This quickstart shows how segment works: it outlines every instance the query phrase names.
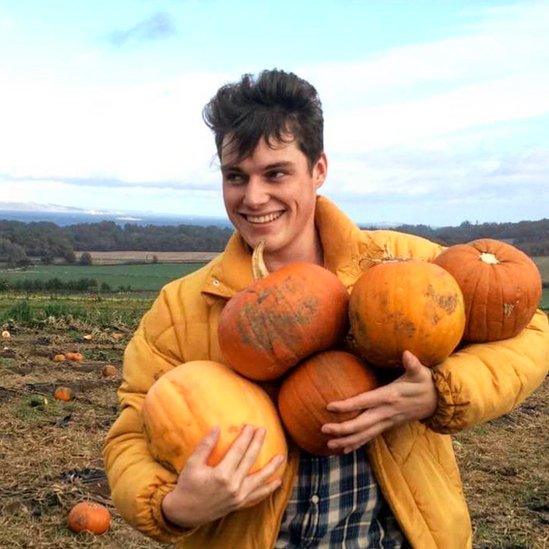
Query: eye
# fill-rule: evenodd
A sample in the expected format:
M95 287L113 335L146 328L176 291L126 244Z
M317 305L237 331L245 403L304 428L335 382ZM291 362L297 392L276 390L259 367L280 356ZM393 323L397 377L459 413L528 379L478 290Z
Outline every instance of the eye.
M234 172L229 172L225 177L226 181L227 181L232 184L239 184L243 182L244 181L244 177L240 173Z
M267 174L269 178L270 179L274 180L278 180L282 178L286 175L286 172L285 172L281 170L273 170Z

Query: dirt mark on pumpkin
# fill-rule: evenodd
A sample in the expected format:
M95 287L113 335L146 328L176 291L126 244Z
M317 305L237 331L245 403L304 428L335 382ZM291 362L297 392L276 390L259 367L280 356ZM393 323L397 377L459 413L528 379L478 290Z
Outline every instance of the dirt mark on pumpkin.
M456 310L457 304L458 299L456 293L446 294L441 294L437 293L431 284L429 284L425 295L435 302L437 306L441 308L445 311L450 315ZM438 316L436 320L433 317L434 324L436 324L440 318Z
M277 354L277 350L286 349L285 354L295 354L295 349L300 347L299 327L308 325L317 313L320 301L314 296L307 296L301 299L302 289L290 277L281 286L263 289L258 292L254 289L248 290L257 295L257 300L243 307L242 312L237 321L237 327L241 339L245 344L260 348L267 352ZM297 299L289 299L288 296L297 296Z

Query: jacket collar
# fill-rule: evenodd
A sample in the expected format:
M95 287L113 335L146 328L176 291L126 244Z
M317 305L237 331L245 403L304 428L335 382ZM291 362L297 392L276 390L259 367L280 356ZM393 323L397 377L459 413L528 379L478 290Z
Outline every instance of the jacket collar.
M317 196L315 212L315 224L319 234L323 250L325 268L336 274L346 287L352 286L362 271L360 264L361 260L368 257L381 257L383 252L369 236L367 232L362 232L347 215L340 210L333 202L322 196ZM231 237L223 253L214 260L214 265L202 289L203 293L228 298L249 285L253 280L251 265L251 250L241 237L237 231Z

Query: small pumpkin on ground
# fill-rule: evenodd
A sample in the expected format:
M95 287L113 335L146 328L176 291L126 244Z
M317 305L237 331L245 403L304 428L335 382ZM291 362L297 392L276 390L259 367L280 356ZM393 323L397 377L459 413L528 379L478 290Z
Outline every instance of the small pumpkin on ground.
M62 362L66 360L66 356L63 354L55 354L53 358L53 361L56 362Z
M11 337L11 335L9 331L7 330L3 330L1 334L2 339L10 339Z
M327 442L334 436L321 433L321 426L326 423L337 423L349 420L359 415L360 411L340 413L331 412L326 409L328 403L349 398L356 395L376 388L378 384L374 371L349 352L331 350L317 353L306 359L290 372L282 383L278 396L279 413L288 432L298 446L310 453L318 455L327 455L339 453L328 447Z
M97 503L88 501L84 501L74 505L68 515L68 525L69 529L76 533L87 532L98 535L105 533L109 529L111 521L111 514L107 508Z
M103 367L102 372L102 376L105 378L117 377L118 371L114 365L108 364Z
M151 453L156 460L176 472L180 471L198 444L214 427L219 426L220 431L217 443L208 459L208 464L214 466L220 462L245 425L266 428L266 434L261 450L250 472L254 472L266 465L276 454L287 455L287 446L283 429L275 407L268 395L256 384L244 378L224 365L213 361L191 361L176 367L161 376L150 388L145 398L142 409L145 431ZM281 477L285 464L277 470L274 478Z
M470 342L485 342L505 339L513 337L523 330L532 318L539 304L542 292L542 280L537 266L525 253L508 243L492 239L479 239L468 243L451 246L441 253L434 262L452 274L461 288L465 300L466 320L464 339Z
M465 324L465 313L462 293L455 279L446 271L437 265L420 260L386 260L369 267L359 278L351 293L349 309L352 337L357 350L366 361L378 367L399 367L402 363L402 355L405 350L411 351L425 366L433 367L448 357L459 343L462 337Z
M54 398L58 400L65 401L69 401L73 399L74 397L74 393L72 389L68 387L64 386L60 386L55 389L54 394Z
M225 363L240 374L255 380L271 380L279 377L305 357L317 351L324 350L334 345L343 334L347 326L348 293L345 287L333 273L315 264L302 262L287 265L273 273L268 274L262 262L262 244L254 251L253 262L255 282L232 297L222 310L219 321L219 343Z
M68 352L66 353L65 354L66 360L72 361L75 362L81 362L83 359L83 355L79 352Z

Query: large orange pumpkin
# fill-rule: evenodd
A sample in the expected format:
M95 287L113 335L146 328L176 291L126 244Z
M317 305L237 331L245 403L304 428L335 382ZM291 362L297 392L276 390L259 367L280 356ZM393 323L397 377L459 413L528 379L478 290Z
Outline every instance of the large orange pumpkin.
M330 350L315 354L305 360L289 373L282 383L278 397L279 413L289 434L299 447L313 454L326 455L339 453L327 447L327 442L334 436L321 433L321 426L326 423L337 423L352 419L361 412L349 412L341 413L331 412L326 409L328 403L338 400L343 400L378 387L377 381L373 371L353 355L347 352Z
M68 514L68 527L73 531L77 533L82 532L89 532L95 534L102 534L109 529L111 521L111 515L107 508L95 502L84 501L75 505Z
M465 302L467 320L463 339L472 342L485 342L505 339L516 336L529 323L539 304L542 291L542 283L539 271L534 262L524 253L510 244L492 239L480 239L468 243L448 247L434 261L453 275L462 290Z
M267 394L257 385L241 376L222 364L211 361L192 361L176 367L160 377L149 390L144 401L142 412L150 450L156 460L177 472L181 470L201 439L216 426L220 427L219 438L207 462L212 466L218 464L246 424L266 428L266 434L261 450L250 472L254 472L266 465L276 454L287 455L287 446L284 433L275 406ZM284 465L278 469L274 478L281 476L284 470Z
M311 263L297 262L285 266L270 274L253 269L256 277L264 276L231 298L222 311L219 321L219 344L226 364L243 375L255 380L269 380L276 379L308 355L332 347L344 333L347 323L348 294L345 287L334 274L322 267Z
M426 366L433 367L448 357L459 343L463 334L465 319L463 296L457 283L449 273L437 265L419 260L388 260L372 266L360 276L351 293L349 309L352 336L359 353L369 362L380 367L396 367L401 365L403 351L410 350Z

